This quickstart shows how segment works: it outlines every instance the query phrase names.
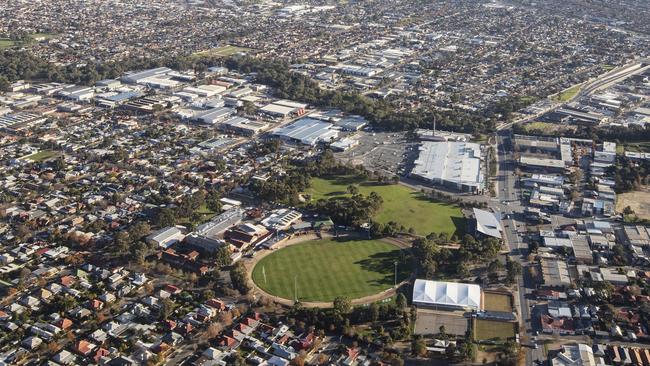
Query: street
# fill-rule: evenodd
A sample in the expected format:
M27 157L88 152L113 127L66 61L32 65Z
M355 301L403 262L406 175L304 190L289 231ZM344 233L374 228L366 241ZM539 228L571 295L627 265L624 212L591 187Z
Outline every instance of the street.
M508 247L511 260L516 260L522 265L523 273L517 281L517 294L515 298L515 305L520 318L520 326L523 326L525 336L530 339L532 335L530 306L527 296L533 291L534 285L529 277L525 275L528 262L528 247L521 236L520 228L525 228L525 223L518 221L523 218L523 212L524 208L521 204L519 190L517 186L517 176L515 175L516 163L510 147L510 130L502 130L497 134L498 166L496 185L498 199L491 202L491 207L502 216L503 240ZM521 348L526 354L526 366L545 359L543 348L533 349L526 347Z

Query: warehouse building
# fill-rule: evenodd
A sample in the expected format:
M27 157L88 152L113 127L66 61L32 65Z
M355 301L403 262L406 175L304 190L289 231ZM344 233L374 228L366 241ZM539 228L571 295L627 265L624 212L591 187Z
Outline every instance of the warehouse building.
M273 117L285 118L289 116L294 115L300 116L304 114L307 106L306 104L295 102L288 100L280 100L269 104L259 109L261 112Z
M460 310L477 311L481 310L482 294L480 286L474 284L447 282L432 281L420 279L416 279L414 286L412 300L414 304L418 306L448 310Z
M571 286L571 279L569 273L567 262L554 259L547 259L543 258L540 262L544 287L555 288L565 288Z
M249 119L242 117L236 116L228 119L221 123L217 126L221 131L229 132L246 136L254 136L263 131L268 127L268 124L263 122L257 121L253 121Z
M192 117L192 119L198 122L207 124L212 125L223 122L235 113L235 110L230 108L224 107L220 107L218 108L214 108L199 112Z
M277 128L272 131L272 134L288 141L291 141L313 146L319 143L325 142L327 143L339 137L339 132L333 128L333 124L310 118L303 118L289 125Z
M37 124L42 123L46 121L46 117L40 114L35 113L21 112L11 114L7 114L0 116L0 130L3 130L12 133L24 130L29 128Z
M165 227L153 233L146 237L146 242L152 245L166 249L178 242L182 242L185 236L179 228L175 227Z
M519 160L519 164L523 169L531 171L537 171L545 173L555 172L560 173L565 171L565 162L559 159L543 158L534 157L526 156L521 156Z
M484 176L481 167L481 150L480 145L475 143L448 141L433 142L431 141L423 141L420 147L420 153L410 176L435 184L442 185L466 192L478 192L483 188L484 182Z
M166 75L173 71L169 68L165 67L160 67L158 68L150 69L137 72L128 73L120 79L124 82L132 84L140 84L143 80L155 77L158 77Z

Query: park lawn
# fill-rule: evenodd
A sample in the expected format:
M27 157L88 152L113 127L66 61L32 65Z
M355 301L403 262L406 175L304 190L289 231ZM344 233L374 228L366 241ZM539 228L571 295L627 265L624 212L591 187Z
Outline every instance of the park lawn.
M623 146L625 151L646 153L650 152L650 141L645 141L643 142L633 142L627 143Z
M50 39L55 37L56 36L55 34L47 33L34 33L29 36L35 40L38 39Z
M570 100L571 99L579 92L581 85L576 85L572 87L565 90L561 92L555 97L558 101L565 102Z
M492 340L499 339L504 341L515 336L515 323L493 321L480 319L475 319L474 322L473 332L475 340Z
M395 262L398 262L397 279L398 283L408 277L411 272L411 261L407 253L401 253L399 248L386 242L375 240L354 240L338 241L334 239L325 239L292 245L270 254L259 261L252 271L252 279L260 288L270 294L287 299L294 299L294 280L298 299L302 301L331 301L340 295L353 299L376 294L392 287L395 281Z
M220 47L211 49L194 53L193 55L200 56L205 56L207 55L223 57L227 57L239 52L246 52L251 50L246 48L229 45Z
M201 219L198 223L198 225L205 223L211 220L217 213L213 211L208 208L207 207L206 203L204 203L196 209L195 212L201 215ZM179 218L178 223L178 224L182 225L186 225L190 223L190 219L189 217L185 217L183 218Z
M43 150L25 157L25 159L28 159L35 162L39 162L44 161L50 159L59 155L60 153L55 151L49 150Z
M562 128L562 125L552 123L536 121L534 122L528 123L523 125L523 128L527 131L537 130L549 134Z
M384 223L394 221L408 228L412 227L419 235L426 235L432 232L441 233L445 232L451 235L455 234L459 236L464 233L466 223L460 208L452 204L433 201L425 197L421 193L403 185L394 185L376 184L372 182L365 182L362 178L351 176L341 176L326 179L320 178L312 179L311 186L305 193L309 194L313 200L324 199L340 196L347 195L347 187L353 184L358 186L360 193L367 195L374 191L382 197L383 201L382 207L374 218L377 222Z
M512 312L512 306L511 299L510 295L501 293L489 292L484 292L484 310L488 311L507 312Z
M9 39L0 39L0 49L10 48L10 47L14 46L15 42Z
M647 203L650 202L650 186L642 186L639 190L623 193L617 195L616 211L623 214L625 207L629 206L634 211L634 215L638 216L639 219L644 220L650 220L650 205Z
M10 39L4 38L0 38L0 50L7 48L13 47L19 45L24 45L29 42L24 43L22 42L17 42ZM42 39L49 39L54 37L55 35L54 34L44 33L34 33L29 36L33 39L31 40Z

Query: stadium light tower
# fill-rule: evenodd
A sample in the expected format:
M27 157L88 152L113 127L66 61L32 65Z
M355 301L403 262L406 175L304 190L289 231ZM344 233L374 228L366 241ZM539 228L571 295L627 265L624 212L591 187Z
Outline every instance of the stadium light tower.
M397 268L398 262L397 259L394 263L395 268L394 273L394 286L396 289L397 279Z

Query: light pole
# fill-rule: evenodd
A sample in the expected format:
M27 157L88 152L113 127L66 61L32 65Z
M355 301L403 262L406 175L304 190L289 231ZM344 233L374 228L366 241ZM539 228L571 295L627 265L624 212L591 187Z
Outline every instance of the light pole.
M398 262L396 260L394 263L394 269L395 267L394 274L394 286L396 289L397 279L397 266Z
M294 275L294 300L295 302L299 301L297 299L297 275Z

